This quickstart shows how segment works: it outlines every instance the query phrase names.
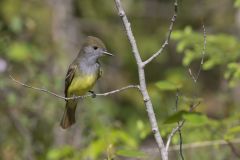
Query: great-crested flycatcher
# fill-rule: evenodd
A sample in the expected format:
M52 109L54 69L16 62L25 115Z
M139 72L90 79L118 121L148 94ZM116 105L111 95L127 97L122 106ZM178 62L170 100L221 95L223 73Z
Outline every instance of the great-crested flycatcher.
M75 59L70 65L66 75L65 82L65 97L81 96L85 94L86 92L90 91L96 82L101 76L100 63L99 65L98 59L104 55L107 55L112 56L112 54L108 53L104 44L100 39L92 36L88 36L85 41L78 55ZM66 105L62 120L61 121L61 127L65 129L69 127L73 124L75 123L75 112L78 100L76 99L74 100L66 100Z

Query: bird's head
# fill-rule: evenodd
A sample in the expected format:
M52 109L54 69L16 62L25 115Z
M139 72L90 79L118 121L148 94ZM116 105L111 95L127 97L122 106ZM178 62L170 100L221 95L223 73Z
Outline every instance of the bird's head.
M95 58L97 59L98 58L105 55L112 56L113 56L112 54L107 52L105 44L100 39L96 37L90 36L88 36L85 41L82 47L82 51L81 51L82 53L80 54L84 54L84 56Z

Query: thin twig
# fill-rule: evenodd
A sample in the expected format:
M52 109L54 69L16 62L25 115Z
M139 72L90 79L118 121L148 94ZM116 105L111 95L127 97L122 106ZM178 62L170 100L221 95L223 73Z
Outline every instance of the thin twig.
M185 122L185 120L183 120L176 126L178 127L173 128L171 132L168 137L168 139L166 145L166 150L168 151L171 141L173 137L176 133L177 132L182 128ZM196 103L198 104L192 105L190 107L189 112L193 112L196 107L200 105L200 102Z
M119 15L122 20L127 36L132 48L132 52L136 61L138 68L138 73L139 79L140 89L142 96L143 100L145 104L151 126L152 131L156 142L157 142L158 148L160 150L161 154L162 160L168 160L168 154L165 147L161 134L160 134L156 118L153 108L152 102L150 98L149 94L147 90L145 76L144 67L144 63L143 63L139 53L135 38L132 32L131 26L130 24L123 8L120 0L115 0L116 5L118 12Z
M206 30L204 24L203 25L202 28L203 26L204 41L202 55L202 56L200 65L196 78L193 74L190 68L188 70L190 75L195 83L196 83L198 79L202 69L202 64L203 66L204 61L206 46L207 41L206 40ZM182 122L178 122L178 126L174 128L168 137L167 143L166 146L167 151L169 148L170 143L172 139L172 138L176 133L178 131L181 129L185 122L185 120L180 121ZM194 105L192 104L190 107L189 113L190 112L192 112L200 103L199 101L198 103ZM182 148L181 145L180 143L180 145L180 153Z
M47 93L56 97L59 98L66 100L81 99L87 98L88 97L92 97L92 94L89 94L81 96L69 97L65 97L57 94L53 92L49 91L45 89L32 86L26 84L17 80L10 75L9 76L12 80L18 84L19 84L25 87L35 90ZM106 96L120 92L131 88L135 88L139 89L139 85L129 85L124 87L123 87L119 89L113 90L108 92L102 93L98 93L94 95L98 96Z
M182 148L183 140L182 136L181 127L177 127L180 129L178 129L179 137L179 144L180 148L179 153L181 157L182 160L184 160L183 152ZM175 106L176 112L178 111L179 99L179 89L177 89L176 98ZM180 126L180 122L178 120L177 125Z
M202 147L212 146L223 145L228 145L228 141L227 143L226 140L214 140L212 141L208 141L198 142L186 144L183 144L183 147L181 148L186 149L192 149ZM171 146L169 149L169 151L174 151L179 150L179 145L173 145L175 146ZM240 144L240 139L235 139L231 140L231 143L234 144Z
M168 139L166 145L166 150L168 151L171 141L173 137L179 129L181 129L185 122L185 120L180 121L182 122L178 122L180 123L176 126L178 127L173 128L171 133L169 134Z
M205 54L206 48L207 39L206 34L206 30L204 24L202 26L203 30L204 40L202 54L201 60L198 71L196 77L194 75L190 67L188 69L190 75L195 83L196 83L202 70L202 68L204 61Z
M227 143L231 150L234 154L236 157L240 158L240 150L237 150L233 143L228 140L226 140Z
M159 50L148 59L147 60L143 62L143 66L145 66L152 61L161 54L164 49L169 43L172 31L173 31L173 27L177 17L178 9L178 0L175 0L174 7L174 13L171 19L171 21L168 31L167 37L165 41Z
M181 157L182 160L184 160L183 151L182 149L183 141L181 129L180 127L178 130L180 142L179 143L180 148L179 153ZM180 122L177 122L179 127L180 123Z
M196 78L195 77L192 72L190 68L189 69L189 73L195 83L196 83L198 79L202 69L202 64L203 66L204 61L206 46L206 30L204 24L203 25L204 41L202 55L202 57L200 65ZM178 122L177 128L176 126L169 135L168 138L166 145L166 149L168 152L169 146L173 137L176 133L177 132L181 129L185 122L185 120L180 121L182 122ZM194 105L191 105L190 110L191 113L200 103L200 102ZM181 144L179 145L180 149L180 154L181 152L182 146ZM180 133L181 135L181 132Z

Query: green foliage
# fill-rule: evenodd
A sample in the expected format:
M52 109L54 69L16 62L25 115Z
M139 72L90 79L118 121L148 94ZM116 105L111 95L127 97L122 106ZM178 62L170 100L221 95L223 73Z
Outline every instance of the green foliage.
M234 6L236 7L240 7L240 0L235 0Z
M47 160L62 160L71 159L71 157L73 157L75 150L70 146L65 146L61 148L55 148L51 150L47 153Z
M181 84L177 84L167 81L160 81L156 83L157 88L164 91L164 90L167 91L172 91L172 90L176 91L176 90L181 88L182 87Z
M117 155L130 158L145 158L146 156L146 154L145 153L141 151L131 150L118 150L116 153Z
M240 64L238 63L232 62L234 63L230 63L227 65L227 69L224 75L224 78L228 80L229 80L229 85L230 87L234 87L239 83L240 77Z
M4 20L8 22L8 23L12 23L11 22L21 11L21 7L20 9L21 3L21 1L19 0L3 0L1 3L1 15L3 16Z
M17 95L14 93L10 93L7 98L8 103L12 106L14 106L17 102Z
M21 18L19 17L14 17L11 21L9 26L11 30L15 33L20 33L23 29L23 22Z
M224 134L224 139L227 140L232 140L240 136L240 126L236 126L231 128L226 132L225 136Z
M194 112L193 113L183 114L183 119L184 119L188 122L193 123L198 125L202 125L207 123L208 122L209 122L207 117L206 115Z
M205 123L209 122L207 117L204 114L196 112L190 112L182 110L180 111L179 111L170 116L165 120L165 124L169 124L179 122L183 120L187 120L185 121L188 122L198 125L207 124Z
M165 121L166 124L173 123L175 123L183 120L183 115L189 113L186 111L179 111L175 113L167 118Z
M188 66L197 60L198 60L199 65L203 55L205 59L202 67L205 70L209 70L221 66L224 70L226 79L227 77L230 81L230 86L233 87L239 79L239 75L237 65L233 65L240 57L240 41L236 37L229 35L223 34L219 34L215 35L207 34L207 42L206 51L203 51L203 33L194 32L191 27L187 27L182 31L174 31L172 38L178 41L177 47L177 51L184 54L183 61L183 65ZM230 75L234 75L231 78ZM204 56L203 52L205 53Z
M145 143L155 146L149 122L141 95L135 90L129 90L110 96L84 100L84 104L80 104L77 109L76 124L66 131L60 130L59 123L64 108L65 102L49 95L24 88L9 80L8 73L12 74L15 78L33 86L42 87L59 94L63 94L64 78L68 66L76 55L84 37L88 35L95 35L104 40L109 51L115 53L115 57L103 64L105 74L98 82L97 87L93 89L97 92L103 92L118 88L127 84L136 84L138 80L135 61L131 53L131 49L114 6L114 1L109 2L105 0L76 0L71 7L64 5L64 1L59 1L60 7L56 7L52 2L25 0L0 0L0 59L7 63L7 69L0 74L0 159L28 159L27 151L31 151L33 155L32 159L51 160L65 159L70 160L84 160L89 159L94 160L128 158L150 159L152 155L147 155L138 148L146 148ZM146 79L161 133L165 140L178 120L187 120L182 131L184 138L184 143L191 143L200 141L221 139L226 132L225 139L233 139L239 136L239 127L231 129L239 119L239 115L233 116L233 113L239 113L239 104L226 86L222 86L222 76L218 79L209 75L201 74L198 84L193 83L185 67L178 64L181 59L184 66L188 66L192 64L199 64L202 56L203 42L203 33L193 31L192 27L187 27L183 30L174 31L181 26L192 25L196 29L199 24L199 20L194 13L209 14L201 5L202 4L211 8L219 1L215 0L198 3L190 0L185 0L180 12L181 21L176 21L172 38L177 41L177 51L184 54L183 61L179 55L175 55L175 46L170 44L159 57L146 67ZM231 12L226 12L220 7L209 16L204 16L214 34L209 34L207 26L207 47L203 69L212 75L224 73L225 79L229 80L229 86L233 88L239 83L239 39L227 33L218 33L219 26L221 30L232 28L231 33L235 33L233 23L228 23L222 19L230 21L235 17L231 7ZM157 9L163 6L172 6L172 1L158 1L154 7L150 1L122 1L131 22L141 56L145 60L160 48L169 27L169 19L171 15L167 14L165 9ZM189 109L189 104L195 104L202 99L196 97L204 97L197 113L191 113L184 111ZM201 153L197 152L185 159L209 159L206 150ZM176 89L180 89L181 95L179 99L179 113L174 111ZM76 35L69 31L75 23L80 34ZM216 111L223 111L215 106L224 106L224 117L219 117ZM214 101L216 97L208 99L209 95L220 95L222 103ZM221 160L228 151L223 152L215 151ZM178 136L174 136L172 143L179 144ZM208 89L214 84L218 84L215 90ZM59 8L64 16L56 14ZM235 6L239 7L239 0L235 0ZM71 44L69 48L65 49L65 44ZM169 123L163 124L165 118ZM209 118L205 117L205 113L209 114ZM196 13L195 8L201 8ZM218 121L211 118L217 117ZM79 42L75 42L76 36ZM72 48L72 44L78 44ZM209 113L210 108L214 111ZM188 150L184 151L187 156ZM212 17L219 15L223 17ZM218 20L224 24L220 25ZM211 80L215 82L209 84Z
M102 153L106 152L109 145L125 144L126 145L130 147L136 147L137 144L136 143L133 138L128 135L125 131L117 130L112 129L112 130L103 131L99 136L102 136L98 138L87 147L83 152L83 158L86 159L90 158L93 159L98 159L96 158L103 154Z
M150 131L149 127L145 125L145 124L142 120L138 119L140 120L137 120L136 125L136 129L138 132L138 136L139 134L140 139L144 139L148 136Z
M12 43L9 47L7 51L8 54L7 55L9 59L13 61L20 62L24 61L29 60L32 55L34 55L34 49L33 49L28 45L30 44L19 42L14 42L16 43Z

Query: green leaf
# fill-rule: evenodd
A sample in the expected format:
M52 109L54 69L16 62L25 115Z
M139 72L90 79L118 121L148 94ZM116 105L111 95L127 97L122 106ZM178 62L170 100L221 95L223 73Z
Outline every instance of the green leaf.
M102 138L100 139L98 139L93 142L88 146L84 152L83 157L85 157L87 160L87 157L91 157L91 159L95 159L107 148L107 144L105 140Z
M23 27L23 23L21 19L20 18L16 16L16 17L13 18L10 23L10 27L12 31L16 33L20 33L21 32Z
M240 126L236 126L238 127L234 127L228 130L230 131L227 132L232 133L240 133Z
M237 127L230 128L224 136L224 139L228 140L232 140L232 139L236 138L237 135L240 135L240 126L235 126Z
M240 5L240 0L235 0L234 7L238 7L239 9Z
M207 116L200 113L192 112L194 113L188 113L183 115L183 117L186 121L196 124L204 124L208 122L208 120Z
M183 41L179 42L179 44L177 46L177 50L176 48L177 52L179 52L180 53L184 51L184 50L187 46L187 43L184 41Z
M183 35L182 32L178 31L174 31L173 33L172 31L172 36L170 37L174 40L179 40L182 36Z
M157 88L161 90L166 90L171 91L172 90L176 90L182 87L182 86L183 85L174 83L167 81L160 81L156 83Z
M203 69L206 70L212 69L215 65L215 64L214 60L211 59L206 61L205 62L203 65Z
M38 48L31 44L26 42L13 42L13 43L9 45L9 47L7 51L7 57L13 61L20 62L31 59L37 61L37 62L42 61L43 61L45 56L42 55L38 49Z
M208 122L208 118L204 115L200 113L194 112L190 112L182 110L180 111L179 111L172 115L167 118L164 123L168 124L173 123L179 122L180 121L185 120L192 123L199 124L204 124Z
M14 61L21 62L28 59L30 55L29 49L27 45L24 43L20 42L16 42L12 44L9 47L7 56L10 57L8 58Z
M10 106L14 106L15 105L17 101L17 97L15 93L9 93L7 97L7 100Z
M130 158L142 158L146 157L146 153L142 152L143 151L129 150L118 150L116 153L117 155Z
M64 146L66 147L59 148L55 148L51 150L47 153L47 160L53 160L66 159L73 156L74 152L74 149L70 146Z
M137 120L136 125L136 129L138 130L140 138L144 139L148 134L148 130L146 128L146 126L145 126L143 121L141 120Z
M192 34L192 30L191 26L187 26L186 28L185 26L184 32L185 34L190 35Z
M163 122L167 124L179 122L179 121L183 120L183 115L189 113L186 111L180 110L182 111L179 111L168 117L168 118Z
M195 55L193 51L191 50L186 50L185 52L185 56L183 60L183 65L186 66L190 65L191 62L195 59Z
M234 87L239 84L240 78L240 65L238 63L234 62L233 63L229 63L227 66L227 68L224 74L224 78L229 80L229 86L233 88Z

